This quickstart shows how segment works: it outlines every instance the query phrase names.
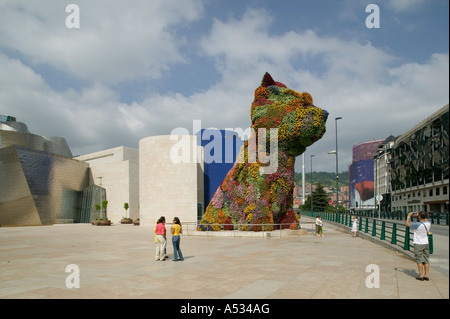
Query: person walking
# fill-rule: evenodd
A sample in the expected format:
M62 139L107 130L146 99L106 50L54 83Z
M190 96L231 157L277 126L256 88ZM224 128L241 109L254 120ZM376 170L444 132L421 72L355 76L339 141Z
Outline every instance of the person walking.
M163 261L165 260L165 251L167 240L166 241L166 236L165 217L163 216L158 219L155 231L157 239L156 251L155 256L155 260L158 261L158 260Z
M353 236L354 238L356 237L357 229L357 222L358 220L357 216L352 216L351 222L352 220L352 226L351 231L353 232Z
M184 260L180 247L180 242L181 236L179 236L183 233L182 228L180 221L178 217L174 217L173 222L173 224L171 228L172 240L174 253L174 257L173 261L182 261Z
M319 221L319 236L324 236L323 233L323 222L321 217L320 216L318 217Z
M428 233L430 230L431 223L427 219L427 214L422 211L418 213L410 212L407 217L406 223L406 227L414 229L413 243L414 245L414 257L416 261L418 267L419 275L416 279L422 281L426 280L427 282L429 279L429 272L430 266L429 259L430 253L429 248ZM411 217L418 217L419 221L417 222L410 222Z
M319 216L316 216L315 225L316 229L315 227L316 231L316 237L320 236L319 235L320 225L320 221Z

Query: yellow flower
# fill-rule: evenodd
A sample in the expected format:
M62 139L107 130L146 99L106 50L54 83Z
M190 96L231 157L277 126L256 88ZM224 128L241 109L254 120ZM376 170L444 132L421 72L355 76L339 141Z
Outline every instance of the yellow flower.
M248 205L244 210L244 214L247 215L251 213L256 207L256 204L254 203L252 203Z
M252 179L256 180L258 177L259 167L259 163L252 163L250 167L250 174L252 178Z
M288 132L287 125L286 123L282 124L278 129L278 138L279 140L283 140L287 138L288 137L287 130Z
M285 90L285 93L293 95L298 98L302 98L302 94L291 89L287 89L289 90Z
M323 113L321 109L319 108L315 108L314 117L314 122L313 126L316 127L320 126L322 119Z
M273 202L276 201L277 193L277 183L273 183L270 188L271 201Z

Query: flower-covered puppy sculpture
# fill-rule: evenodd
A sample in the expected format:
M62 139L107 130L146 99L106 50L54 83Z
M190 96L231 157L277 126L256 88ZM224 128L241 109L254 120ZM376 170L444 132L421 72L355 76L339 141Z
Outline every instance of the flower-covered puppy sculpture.
M305 92L300 93L290 89L280 82L275 82L267 72L263 77L261 85L255 90L255 96L251 108L252 136L244 143L234 164L217 190L208 206L200 224L197 230L210 230L235 229L238 224L239 229L256 231L267 230L273 230L273 224L284 224L283 228L289 227L294 229L298 227L298 218L293 210L294 169L295 157L303 153L306 148L321 138L326 130L325 124L328 115L326 111L314 106L311 95Z

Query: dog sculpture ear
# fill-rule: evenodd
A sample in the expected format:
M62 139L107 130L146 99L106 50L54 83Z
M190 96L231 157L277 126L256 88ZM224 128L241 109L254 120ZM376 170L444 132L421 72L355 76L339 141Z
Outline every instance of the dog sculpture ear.
M276 85L275 81L273 79L269 73L267 72L266 72L263 77L261 84L262 87L266 87L274 85Z

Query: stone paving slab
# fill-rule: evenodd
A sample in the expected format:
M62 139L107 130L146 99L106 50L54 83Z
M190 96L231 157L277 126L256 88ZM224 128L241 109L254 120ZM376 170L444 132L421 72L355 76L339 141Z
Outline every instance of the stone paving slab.
M297 236L261 238L250 238L182 236L181 247L185 260L181 262L171 262L173 251L170 240L167 249L170 259L162 262L154 260L155 247L153 227L127 225L95 226L88 224L70 224L53 226L0 228L0 299L290 299L449 299L449 279L442 272L434 271L431 264L430 281L422 282L415 280L417 273L416 264L405 256L361 238L352 238L349 234L325 225L323 237L317 237L311 232ZM68 288L65 281L72 273L66 273L66 267L71 264L78 265L80 272L80 288ZM365 272L368 265L379 266L380 288L367 288L366 281L373 272Z

